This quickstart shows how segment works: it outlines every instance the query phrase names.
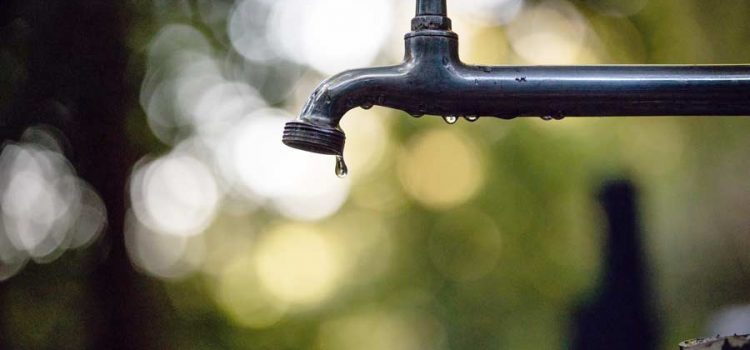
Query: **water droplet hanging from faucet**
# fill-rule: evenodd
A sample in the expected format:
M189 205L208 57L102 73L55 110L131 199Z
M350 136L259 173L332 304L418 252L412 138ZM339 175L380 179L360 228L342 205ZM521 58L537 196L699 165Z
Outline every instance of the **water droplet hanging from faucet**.
M552 121L554 119L553 116L549 115L544 115L546 116L542 116L541 119L545 121Z
M364 102L363 104L362 102L361 108L362 108L366 110L372 109L371 108L375 105L371 102Z
M348 168L344 160L343 156L339 155L340 156L336 156L336 165L335 169L336 175L340 178L345 178L348 174Z
M450 115L452 116L445 116L443 117L446 123L450 124L450 125L454 124L458 121L458 117L456 116Z
M474 115L470 116L466 116L464 117L467 121L472 122L474 122L478 120L480 118L477 116L473 116Z

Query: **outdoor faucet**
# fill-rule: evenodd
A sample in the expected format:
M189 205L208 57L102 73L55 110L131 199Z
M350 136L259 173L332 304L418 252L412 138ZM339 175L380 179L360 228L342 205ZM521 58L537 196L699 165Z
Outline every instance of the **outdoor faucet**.
M286 124L282 142L291 147L312 152L337 156L337 175L346 175L342 157L346 136L338 124L346 112L358 106L367 109L375 105L399 109L413 116L432 115L442 116L451 125L461 117L469 121L490 116L504 119L531 116L552 120L575 116L675 116L722 115L727 116L750 115L750 65L601 65L579 66L476 66L462 63L458 54L458 37L451 29L451 21L447 16L446 0L417 0L416 14L411 24L412 31L405 36L405 57L403 63L395 66L349 70L322 82L313 93L297 120Z

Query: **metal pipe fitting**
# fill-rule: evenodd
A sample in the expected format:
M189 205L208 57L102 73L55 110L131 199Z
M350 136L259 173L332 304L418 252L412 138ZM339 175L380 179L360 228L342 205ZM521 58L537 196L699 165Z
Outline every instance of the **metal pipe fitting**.
M447 0L417 0L417 5L416 16L432 15L439 16L447 16Z
M342 155L345 137L338 123L346 112L356 107L369 108L375 105L402 110L414 116L431 115L444 116L448 122L455 122L461 115L472 122L479 117L496 117L504 119L533 116L550 120L576 116L649 116L750 115L750 65L723 65L713 66L685 65L679 66L655 65L545 66L475 66L462 63L458 55L458 36L450 30L450 21L445 15L445 1L418 0L414 29L405 36L405 57L403 63L395 66L352 70L337 75L325 81L314 91L297 121L287 124L282 141L292 147L318 153Z

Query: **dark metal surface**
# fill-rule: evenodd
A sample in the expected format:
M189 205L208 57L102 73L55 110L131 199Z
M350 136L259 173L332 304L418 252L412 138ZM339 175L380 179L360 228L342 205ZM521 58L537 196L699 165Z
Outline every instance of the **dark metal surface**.
M416 14L417 16L426 15L430 15L447 16L447 0L417 0L417 7Z
M348 110L361 106L367 108L376 105L398 109L415 116L427 115L450 116L489 116L507 119L529 116L557 119L572 116L686 116L709 115L750 115L750 65L692 66L633 65L623 66L475 66L462 63L458 56L458 37L450 29L450 21L445 17L424 14L445 13L445 1L417 0L418 15L412 23L415 29L405 36L406 52L404 62L396 66L353 70L341 73L323 82L314 92L304 108L298 122L314 126L305 131L297 127L286 129L283 140L287 145L309 151L342 154L344 143L325 135L337 135L339 121Z

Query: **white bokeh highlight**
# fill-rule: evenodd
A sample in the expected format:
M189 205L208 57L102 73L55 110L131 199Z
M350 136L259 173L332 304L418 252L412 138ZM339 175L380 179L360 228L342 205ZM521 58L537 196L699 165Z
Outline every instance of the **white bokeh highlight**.
M49 127L33 127L25 130L20 143L7 143L0 154L0 281L12 277L31 259L38 263L48 263L54 261L67 250L84 247L96 239L107 225L107 215L103 201L92 187L77 176L72 166L60 151L62 147L58 132Z
M203 162L188 154L177 153L152 161L136 170L131 181L130 192L133 210L139 221L152 230L160 233L181 236L191 236L199 234L211 223L218 209L221 194L211 171Z
M274 42L281 55L295 62L308 65L325 74L331 75L347 69L368 66L374 62L393 26L394 11L392 2L379 0L282 0L275 2L268 25L269 42Z
M289 148L280 141L285 123L294 118L284 111L273 109L264 109L251 114L226 137L218 155L223 173L235 189L253 198L261 197L272 208L288 218L302 220L317 220L331 215L338 211L348 197L350 185L349 180L341 180L334 175L334 157L308 153Z

